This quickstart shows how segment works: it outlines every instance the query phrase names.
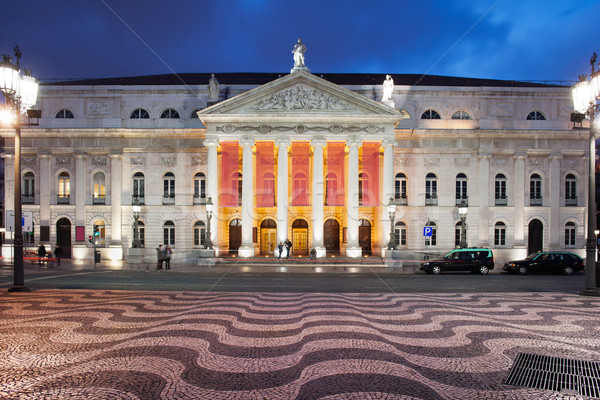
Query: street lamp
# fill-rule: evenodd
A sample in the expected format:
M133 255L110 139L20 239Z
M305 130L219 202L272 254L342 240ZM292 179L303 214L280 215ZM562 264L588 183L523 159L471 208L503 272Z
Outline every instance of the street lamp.
M0 64L0 91L5 97L7 109L12 109L15 114L14 123L15 132L14 147L14 216L15 220L14 227L14 238L13 242L14 250L14 286L8 290L12 292L21 292L30 290L24 285L23 250L21 192L21 169L20 165L21 157L21 127L20 114L36 103L38 86L38 82L32 77L30 71L24 71L21 75L20 64L21 53L17 45L14 50L17 65L11 64L11 56L3 55L3 60Z
M589 145L588 196L587 215L588 218L587 225L585 280L585 288L580 295L600 296L600 292L596 289L596 265L595 260L596 244L596 240L594 236L596 228L595 173L595 153L596 155L594 126L595 114L599 110L598 100L600 97L600 71L595 72L595 65L598 55L594 52L590 60L592 72L588 81L585 76L580 76L580 82L572 87L572 91L574 107L577 112L587 114L590 121Z
M134 203L132 207L134 219L134 236L132 246L134 248L140 248L141 246L139 234L139 219L141 212L141 205L139 204L139 200L137 197L134 199Z
M458 207L458 211L461 222L461 233L459 245L459 248L465 248L467 247L466 236L466 220L467 216L468 208L464 200L462 200L460 206Z
M390 197L389 203L387 207L390 220L390 239L388 245L388 250L394 250L396 246L396 243L394 229L394 222L397 204L394 202L394 198Z
M213 197L209 196L206 202L207 224L206 234L205 241L205 248L208 249L212 249L213 245L211 239L211 231L210 229L211 225L211 221L213 209L213 205L212 198Z

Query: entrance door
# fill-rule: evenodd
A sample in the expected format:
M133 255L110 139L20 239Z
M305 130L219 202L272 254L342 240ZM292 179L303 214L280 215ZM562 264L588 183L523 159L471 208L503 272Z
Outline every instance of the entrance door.
M242 242L242 233L241 229L242 219L235 219L230 222L229 229L229 254L237 254Z
M298 219L293 222L292 227L292 253L295 255L308 255L308 224L305 220Z
M359 244L362 250L362 255L372 255L371 246L371 225L369 221L362 218L359 222Z
M340 230L339 223L334 219L330 219L324 222L324 245L326 249L327 254L340 254L340 245L339 234Z
M270 219L266 219L261 223L260 254L263 255L268 255L273 254L274 250L278 244L276 241L276 222Z
M529 224L528 243L528 254L531 254L539 252L543 250L543 226L542 222L537 219L533 219Z
M62 218L57 221L56 226L57 236L56 240L56 244L61 247L62 251L62 258L71 258L71 223L69 219L65 218ZM52 251L52 249L49 250Z

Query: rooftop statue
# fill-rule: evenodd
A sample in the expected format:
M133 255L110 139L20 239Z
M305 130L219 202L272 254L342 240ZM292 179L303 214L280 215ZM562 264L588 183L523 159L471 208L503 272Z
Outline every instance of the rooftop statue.
M383 92L382 103L386 104L393 108L395 107L394 102L392 99L392 95L394 88L394 82L391 76L386 74L386 78L383 83Z
M311 71L306 67L305 62L305 58L306 46L302 42L300 38L299 38L292 51L293 55L294 63L294 67L290 72L296 72L294 71L303 70L309 72Z
M209 78L208 89L209 94L208 99L210 101L218 101L219 93L219 84L218 80L214 77L214 73L212 74L210 80Z

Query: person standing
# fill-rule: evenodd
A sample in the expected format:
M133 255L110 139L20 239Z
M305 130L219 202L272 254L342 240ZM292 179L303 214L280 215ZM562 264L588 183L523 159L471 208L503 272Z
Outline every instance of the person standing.
M157 270L162 270L162 265L164 257L163 252L162 246L160 243L159 245L156 249L157 255Z
M282 242L280 242L278 246L279 254L278 258L280 259L282 258L283 248L284 247Z
M38 258L38 264L41 266L44 261L44 259L46 256L46 251L45 247L41 242L40 245L38 248L37 254Z
M289 239L286 239L285 246L287 251L286 258L289 258L291 254L292 244L292 243Z
M57 261L57 265L60 266L61 264L62 248L57 244L54 251L54 255Z
M170 265L172 250L169 245L167 245L164 251L165 255L165 268L166 270L170 270Z

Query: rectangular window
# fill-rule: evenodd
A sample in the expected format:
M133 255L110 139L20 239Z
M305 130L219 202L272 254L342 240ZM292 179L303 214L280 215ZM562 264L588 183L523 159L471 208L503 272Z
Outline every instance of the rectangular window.
M575 227L567 226L565 229L565 246L571 247L575 246Z
M494 244L497 246L504 246L506 243L506 232L505 228L500 228L496 227L494 231Z
M432 235L429 237L425 237L425 246L436 246L437 244L437 229L433 228L432 231Z

